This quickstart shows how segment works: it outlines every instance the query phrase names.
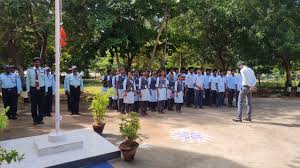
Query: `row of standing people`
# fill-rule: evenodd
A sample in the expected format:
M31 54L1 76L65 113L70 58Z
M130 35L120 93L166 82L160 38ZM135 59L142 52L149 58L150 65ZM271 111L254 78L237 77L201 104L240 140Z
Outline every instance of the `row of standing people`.
M164 113L164 109L173 110L174 103L175 104L177 112L181 112L181 107L185 102L187 106L198 108L202 108L203 104L210 106L215 105L218 107L224 105L224 100L225 92L227 92L228 100L228 106L232 108L234 96L238 100L238 95L241 88L241 75L235 75L235 70L231 70L230 74L227 77L225 71L220 71L207 69L205 72L202 68L189 68L187 73L180 73L172 71L167 72L163 70L150 72L145 70L140 73L136 71L134 72L129 72L126 74L124 69L115 72L113 71L108 71L108 74L102 77L103 85L103 91L105 91L109 88L111 88L117 93L110 98L110 109L116 109L122 113L133 111L139 112L143 115L147 115L147 106L153 111L157 110L160 113Z

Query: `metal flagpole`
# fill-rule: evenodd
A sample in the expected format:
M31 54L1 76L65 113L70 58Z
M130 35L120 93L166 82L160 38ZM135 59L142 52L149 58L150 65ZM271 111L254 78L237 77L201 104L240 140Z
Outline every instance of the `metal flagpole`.
M58 141L63 140L63 133L60 129L60 122L62 119L61 115L60 114L60 95L59 91L60 85L60 52L61 48L60 43L60 16L60 0L55 0L55 83L56 88L55 93L55 131L51 132L49 135L49 141Z

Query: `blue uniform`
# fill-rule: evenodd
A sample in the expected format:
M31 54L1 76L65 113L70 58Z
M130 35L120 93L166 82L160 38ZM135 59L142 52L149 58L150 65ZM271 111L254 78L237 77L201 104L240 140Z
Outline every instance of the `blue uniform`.
M47 81L48 92L51 92L53 96L54 94L55 96L55 79L54 75L50 74L46 77L48 78ZM50 89L52 90L49 90Z
M9 107L9 109L7 113L6 114L9 119L16 119L17 108L18 102L18 94L20 94L22 90L21 82L20 78L17 74L11 73L2 73L4 74L0 74L0 88L2 91L2 95L4 107Z
M43 120L44 115L46 114L45 102L45 98L47 91L48 93L48 88L47 86L48 80L45 69L41 67L37 68L36 67L32 67L27 70L27 74L26 83L27 90L30 94L31 106L31 110L32 116L34 123L41 123Z
M83 91L83 81L81 75L72 73L74 74L70 74L67 81L67 90L70 94L71 114L79 114L79 105L81 92Z
M47 116L51 116L52 108L53 99L53 95L55 95L55 79L54 75L50 74L48 74L47 77L48 78L47 83L48 91L46 97L46 114Z

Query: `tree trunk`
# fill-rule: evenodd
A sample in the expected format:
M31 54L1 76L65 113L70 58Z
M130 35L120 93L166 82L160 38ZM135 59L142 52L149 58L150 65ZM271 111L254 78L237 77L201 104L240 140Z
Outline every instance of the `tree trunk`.
M40 55L41 60L45 63L46 62L47 52L48 38L48 33L46 30L46 32L42 34L42 44L41 48ZM48 66L50 66L49 64Z
M220 49L219 51L218 49L217 55L221 64L222 68L222 70L225 70L226 68L226 63L225 62L222 53L223 55L222 49Z
M130 69L131 71L132 61L133 63L133 58L134 58L130 52L127 54L127 60L126 69L127 73Z
M284 69L285 69L286 75L286 81L285 86L286 88L292 86L292 79L291 70L291 66L289 58L287 55L281 55L282 64Z
M115 53L117 64L118 69L120 69L120 64L119 53L118 55L117 51L113 52Z
M15 65L18 71L21 78L22 84L22 86L25 86L25 77L23 67L22 69L23 59L17 54L17 50L15 40L14 38L10 38L7 44L8 54L8 56L12 58L13 62Z

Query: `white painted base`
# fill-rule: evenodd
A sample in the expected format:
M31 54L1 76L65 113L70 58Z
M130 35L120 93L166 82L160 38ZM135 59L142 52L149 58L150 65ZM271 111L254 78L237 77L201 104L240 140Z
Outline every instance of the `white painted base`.
M119 149L104 138L96 133L90 129L81 129L75 130L69 132L65 132L66 137L76 137L80 138L83 142L83 148L70 147L68 151L61 152L49 155L39 155L38 150L37 152L35 141L42 141L47 142L48 138L48 134L39 136L16 139L4 141L1 141L0 144L3 148L10 150L17 150L20 154L24 154L25 159L19 163L5 164L0 165L0 168L32 168L57 167L70 167L74 168L86 166L93 163L102 161L107 160L115 159L120 157L120 153ZM38 142L37 144L42 148L46 149L49 144L47 143ZM57 166L57 165L65 164L62 166ZM60 150L60 147L57 148Z
M49 135L43 135L34 137L34 144L36 148L39 155L41 156L45 155L54 154L61 152L63 152L80 148L84 147L83 146L83 141L81 137L80 136L70 133L68 134L64 134L62 139L60 141L52 142L54 141L49 141Z

